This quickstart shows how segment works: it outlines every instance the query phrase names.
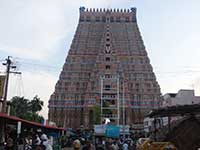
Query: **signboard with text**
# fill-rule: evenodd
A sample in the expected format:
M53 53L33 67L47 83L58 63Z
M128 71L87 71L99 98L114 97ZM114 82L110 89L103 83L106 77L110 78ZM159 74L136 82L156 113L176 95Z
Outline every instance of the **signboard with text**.
M120 133L122 134L126 133L124 134L129 134L130 130L130 126L128 125L123 125L125 126L121 125L119 126L120 128Z

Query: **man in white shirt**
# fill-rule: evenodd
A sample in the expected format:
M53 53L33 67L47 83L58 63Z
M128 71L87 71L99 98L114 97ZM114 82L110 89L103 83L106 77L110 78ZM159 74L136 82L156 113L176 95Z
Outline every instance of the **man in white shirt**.
M123 150L128 150L128 144L125 142L123 145Z

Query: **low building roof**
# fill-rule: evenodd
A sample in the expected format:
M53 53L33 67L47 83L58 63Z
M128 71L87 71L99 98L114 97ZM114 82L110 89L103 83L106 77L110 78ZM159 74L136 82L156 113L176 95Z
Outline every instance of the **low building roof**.
M175 116L191 115L192 114L200 114L200 104L194 104L192 105L182 105L167 107L156 109L152 110L147 116L152 118L159 117Z

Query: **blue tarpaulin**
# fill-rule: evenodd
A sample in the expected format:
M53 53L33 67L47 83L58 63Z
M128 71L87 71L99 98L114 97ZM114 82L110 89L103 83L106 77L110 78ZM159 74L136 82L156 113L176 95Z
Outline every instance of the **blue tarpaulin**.
M106 137L117 138L119 138L120 134L120 127L118 126L112 125L108 125L106 128Z

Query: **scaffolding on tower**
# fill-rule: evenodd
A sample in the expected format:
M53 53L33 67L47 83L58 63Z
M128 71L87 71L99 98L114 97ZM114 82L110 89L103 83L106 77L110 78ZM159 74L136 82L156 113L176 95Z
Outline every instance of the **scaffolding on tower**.
M105 76L101 76L101 123L104 121L109 119L112 123L113 124L119 125L120 123L120 79L118 75L103 75Z

